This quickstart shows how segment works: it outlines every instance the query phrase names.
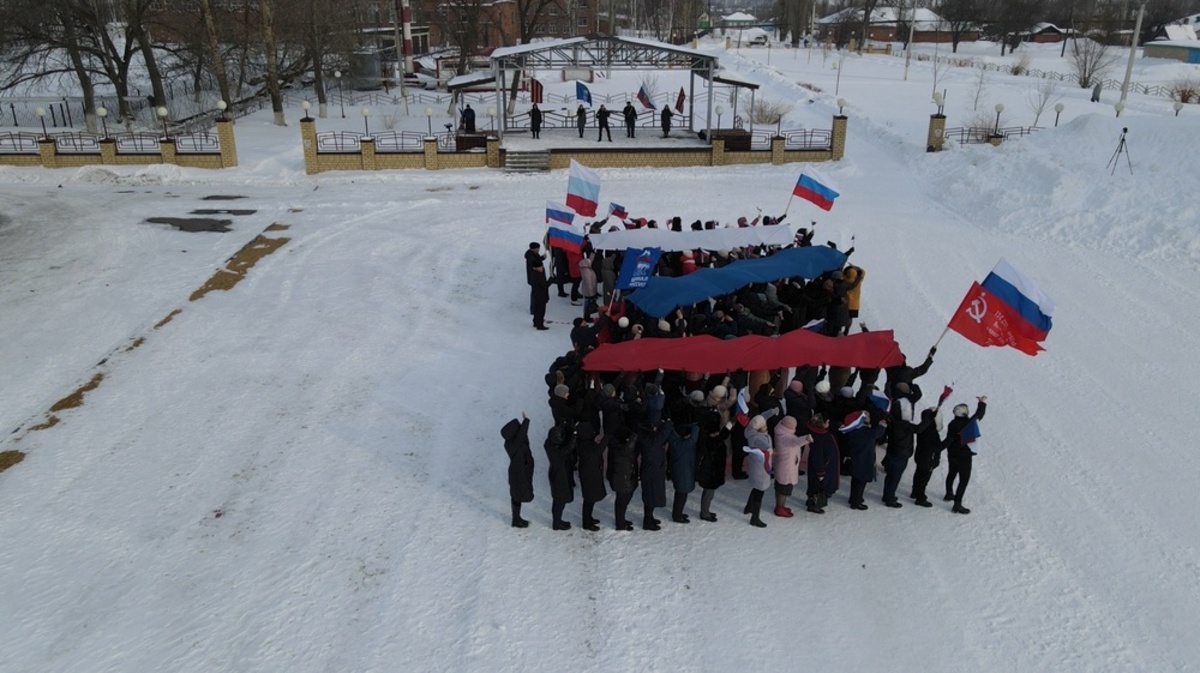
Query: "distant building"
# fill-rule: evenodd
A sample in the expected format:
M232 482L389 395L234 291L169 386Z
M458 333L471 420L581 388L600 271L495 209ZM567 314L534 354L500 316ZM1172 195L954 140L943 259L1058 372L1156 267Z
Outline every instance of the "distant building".
M1144 43L1143 48L1143 58L1156 58L1171 59L1193 64L1200 64L1200 40L1160 40Z
M896 7L877 7L871 12L868 39L881 42L907 41L910 22L912 26L912 40L916 43L951 43L949 24L933 11L925 8L906 8L902 11ZM859 36L863 17L863 9L851 7L817 20L818 39L844 43L850 38ZM973 28L961 34L960 41L974 41L980 39L980 29Z

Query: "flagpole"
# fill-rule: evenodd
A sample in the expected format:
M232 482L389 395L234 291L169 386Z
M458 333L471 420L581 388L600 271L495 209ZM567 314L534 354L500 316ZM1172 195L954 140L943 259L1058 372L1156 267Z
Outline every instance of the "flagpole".
M935 342L931 348L931 350L936 349L940 342L946 335L950 331L950 327L949 322L946 327L942 333L939 337Z

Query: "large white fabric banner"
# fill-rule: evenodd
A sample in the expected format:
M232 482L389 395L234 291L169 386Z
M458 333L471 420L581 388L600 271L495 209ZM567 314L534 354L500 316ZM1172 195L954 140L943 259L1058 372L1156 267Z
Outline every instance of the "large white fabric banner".
M711 230L674 232L666 229L655 229L647 228L590 234L589 239L596 249L611 250L656 247L666 251L682 251L698 249L713 251L729 250L741 247L764 245L786 246L793 243L798 226L787 224L738 228L720 228Z

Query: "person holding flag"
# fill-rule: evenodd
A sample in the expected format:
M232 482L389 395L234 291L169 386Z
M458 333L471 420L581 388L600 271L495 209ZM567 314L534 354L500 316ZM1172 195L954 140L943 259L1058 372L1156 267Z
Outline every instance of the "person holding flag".
M972 449L972 445L980 435L978 423L983 418L986 411L987 396L979 396L977 400L977 405L975 413L968 417L969 409L968 404L958 404L953 408L954 418L949 424L944 445L947 450L949 467L946 482L946 493L943 500L955 502L952 508L953 513L969 514L970 510L962 505L963 497L971 476L973 456L977 454ZM955 489L956 476L959 481Z
M943 448L943 439L941 433L944 428L940 407L953 391L952 386L945 386L935 406L931 406L921 412L920 430L917 432L914 458L915 466L910 496L916 505L922 507L933 507L926 495L926 488L935 468L940 464L940 455Z

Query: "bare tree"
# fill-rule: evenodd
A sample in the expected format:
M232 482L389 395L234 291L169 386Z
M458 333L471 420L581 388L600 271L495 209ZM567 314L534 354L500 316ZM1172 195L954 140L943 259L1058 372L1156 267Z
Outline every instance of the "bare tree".
M1091 87L1095 79L1102 78L1105 71L1120 58L1120 53L1110 50L1107 46L1086 38L1073 40L1069 53L1068 62L1077 77L1080 87L1085 88Z
M1057 96L1058 90L1058 82L1048 79L1042 79L1035 88L1026 92L1026 100L1035 116L1032 126L1036 127L1041 115L1050 104L1061 99L1061 96Z
M972 111L978 111L980 100L986 92L988 87L988 72L982 67L978 69L978 74L974 81L972 91Z
M266 89L271 99L275 126L286 126L280 82L280 75L273 13L274 9L274 0L259 0L262 37L266 63Z

